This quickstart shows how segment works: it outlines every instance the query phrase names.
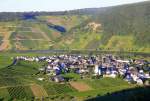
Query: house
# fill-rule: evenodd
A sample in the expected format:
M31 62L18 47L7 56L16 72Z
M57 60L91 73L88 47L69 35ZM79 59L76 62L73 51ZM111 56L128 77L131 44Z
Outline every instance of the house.
M37 80L42 81L45 79L43 78L37 78Z

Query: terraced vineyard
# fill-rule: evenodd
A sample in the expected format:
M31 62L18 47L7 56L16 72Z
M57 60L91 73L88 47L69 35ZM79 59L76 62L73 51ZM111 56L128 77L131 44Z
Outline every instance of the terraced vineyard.
M65 33L69 32L69 30L70 30L76 26L80 25L83 22L88 19L88 16L82 16L74 15L66 16L60 15L62 16L37 16L37 19L33 21L28 21L24 20L8 22L9 23L0 22L0 36L3 35L3 33L9 33L10 36L6 39L9 41L9 47L4 47L6 48L2 49L3 50L8 50L8 49L9 48L9 50L29 50L33 49L34 50L39 50L44 49L46 50L52 47L55 42L57 43L58 38L62 37L64 36L63 32L62 32L56 29L60 29L64 28L66 30ZM51 26L56 26L53 28L49 27ZM9 35L8 34L4 34L4 37L5 36Z
M18 78L15 78L11 77L13 78L9 77L0 77L0 87L7 86L13 86L20 85L21 84L20 80L16 79Z
M30 88L31 87L25 86L17 86L13 87L8 87L7 89L11 98L18 99L22 99L26 98L27 99L31 99L33 96L32 92Z
M5 100L16 99L24 99L28 100L26 99L31 100L33 96L33 95L31 90L29 86L15 86L11 87L2 87L4 88L0 87L0 98L2 98L2 96Z
M47 84L44 85L46 90L48 94L52 95L61 94L65 94L73 92L75 92L77 91L70 86L71 85L65 84L60 84L54 83L50 84L51 83Z
M38 67L39 69L42 64L32 63L30 64L26 62L18 62L17 65L13 66L0 69L0 74L3 75L12 76L16 75L14 76L28 75L36 74L38 71Z

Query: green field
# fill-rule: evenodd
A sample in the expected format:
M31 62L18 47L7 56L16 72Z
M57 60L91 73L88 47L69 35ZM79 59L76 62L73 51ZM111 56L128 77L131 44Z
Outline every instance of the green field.
M45 56L63 54L84 54L88 55L99 54L107 54L118 55L122 58L135 59L142 59L150 61L150 7L150 3L148 0L147 2L123 5L114 7L102 8L94 8L90 9L74 10L62 12L57 12L57 14L49 12L32 12L33 16L35 14L35 19L24 19L26 13L19 13L10 12L6 13L1 12L0 15L0 101L27 101L34 100L41 101L41 96L43 96L44 101L58 101L62 100L67 101L81 101L93 98L100 97L104 97L104 101L105 101L105 97L115 100L114 96L110 96L117 92L120 94L119 97L124 101L122 98L130 96L133 101L137 101L136 93L141 99L145 96L133 91L137 89L137 85L129 84L120 78L119 77L115 79L110 78L106 78L94 79L90 77L88 78L81 79L81 76L74 73L62 74L65 78L70 78L72 82L84 84L91 89L83 92L72 86L70 82L59 83L55 83L50 80L50 76L43 73L39 72L39 68L43 67L47 63L43 62L37 62L17 61L16 65L11 65L13 62L13 58L17 56ZM38 78L45 78L44 81L39 81ZM124 94L122 91L130 89ZM144 92L145 88L143 87L141 91ZM146 90L147 91L146 96L150 93ZM66 31L62 31L63 28ZM44 51L50 51L46 53ZM18 51L22 51L19 53Z
M46 54L28 53L24 53L18 54L20 53L15 53L9 54L11 53L6 53L4 54L0 53L0 60L2 64L0 70L0 99L23 99L25 100L34 98L34 96L33 92L30 87L32 85L37 84L41 86L45 91L48 95L45 99L55 100L62 99L62 98L68 101L71 99L74 99L83 100L95 97L98 95L100 95L102 96L108 93L111 93L125 89L133 88L137 86L129 84L123 80L119 79L121 78L114 79L110 78L92 79L81 79L79 75L73 73L67 74L63 74L64 77L69 78L73 78L71 79L76 81L74 82L82 82L86 84L90 87L92 88L92 90L83 92L79 92L68 83L60 84L52 82L50 82L47 75L41 74L37 74L38 72L38 68L42 68L40 67L46 63L42 62L39 63L35 62L30 62L18 61L17 64L10 67L6 67L12 63L12 61L11 57L20 56L18 55L26 56L30 56L28 55L35 56L49 55L51 54ZM37 79L39 77L43 77L47 79L43 81L38 81Z
M0 55L0 60L1 66L0 64L0 69L5 67L12 63L12 61L11 57L6 56L8 57Z
M83 82L87 84L91 87L93 88L93 90L85 92L79 92L81 93L77 92L76 94L76 92L71 95L82 96L86 97L89 96L94 96L101 95L101 96L105 94L110 93L117 91L119 91L123 89L126 89L135 87L135 85L128 84L128 83L118 78L117 79L109 78L102 78L98 80L96 79L89 79L81 80L81 82Z

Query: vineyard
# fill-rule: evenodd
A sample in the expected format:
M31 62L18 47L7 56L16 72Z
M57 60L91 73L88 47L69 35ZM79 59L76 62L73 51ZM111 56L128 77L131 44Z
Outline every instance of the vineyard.
M26 98L27 99L31 99L33 96L32 92L30 88L31 87L25 86L17 86L19 87L15 86L17 87L8 87L7 89L11 98L18 99L22 99Z
M17 64L9 67L6 67L11 64L11 62L6 65L4 64L5 67L1 68L0 69L0 98L8 100L11 99L30 99L34 97L38 98L45 97L52 97L61 94L67 94L72 92L76 92L76 90L72 88L69 84L60 84L52 82L45 81L45 84L44 82L39 85L37 83L39 82L34 78L37 77L38 77L38 75L34 75L38 72L38 68L41 68L44 63L40 62L40 63L33 62L17 61ZM2 58L5 59L6 61L6 58ZM5 92L2 92L3 91Z
M93 89L89 91L80 92L68 83L65 83L61 84L52 82L48 80L42 81L38 81L37 78L43 76L45 77L47 75L34 75L37 74L39 68L41 68L44 63L40 62L41 63L31 62L18 61L17 64L9 67L7 67L7 66L12 63L10 61L8 65L6 65L6 62L4 65L5 67L0 68L0 100L3 99L9 100L10 99L15 99L19 100L25 99L29 99L31 100L32 98L37 99L41 99L41 97L44 97L44 99L48 99L46 98L53 99L67 99L67 101L75 97L72 96L81 97L85 98L84 99L88 96L94 96L97 94L105 94L110 91L111 92L118 90L129 88L130 88L131 85L128 84L119 79L114 81L113 79L109 79L93 80L92 79L82 80L81 81L80 76L74 74L70 74L64 75L62 76L69 78L73 78L77 80L77 81L74 82L83 82L84 84L89 86L89 88L93 88ZM2 59L6 59L8 58L4 58ZM80 85L82 84L77 84Z
M38 71L38 67L39 69L42 65L43 64L39 64L32 62L34 63L22 62L24 61L20 61L15 65L13 66L0 69L0 75L8 76L12 77L13 76L18 76L31 75L36 74Z
M39 74L38 75L39 69L46 63L42 62L33 62L17 61L16 65L9 66L12 62L11 56L19 55L17 54L12 54L10 55L9 53L5 54L0 53L0 61L3 65L0 65L0 101L14 101L12 100L21 101L31 101L32 99L40 101L43 97L44 101L55 100L59 101L60 100L69 101L73 99L77 100L81 98L81 100L85 100L86 99L90 96L90 97L94 97L98 95L102 96L108 93L108 92L111 93L116 91L120 91L125 89L134 88L135 86L128 83L120 79L119 78L114 80L114 79L109 78L93 79L90 78L86 79L81 79L80 75L78 75L74 73L62 74L63 77L67 78L71 78L71 80L74 84L75 85L71 85L69 82L57 83L50 81L50 77L47 75L41 73ZM43 57L43 54L28 53L29 56L36 55L34 56L42 55ZM41 77L46 78L42 81L39 81L38 78L43 78ZM18 54L21 55L26 55L24 54ZM8 57L5 56L8 55Z
M49 84L45 85L45 89L47 90L48 94L52 95L61 94L65 94L73 92L76 92L76 90L72 88L69 84L62 84L52 83L54 84Z
M18 78L5 77L0 77L0 87L5 86L11 86L20 85L21 84L20 80L16 79Z

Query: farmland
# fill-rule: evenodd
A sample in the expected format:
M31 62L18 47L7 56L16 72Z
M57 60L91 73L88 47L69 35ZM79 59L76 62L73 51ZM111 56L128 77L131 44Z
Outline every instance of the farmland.
M34 99L41 99L42 96L46 100L58 100L63 98L64 99L68 101L68 100L73 99L79 100L83 100L91 98L98 96L96 95L102 96L108 93L112 93L118 91L120 91L125 89L134 88L138 86L131 84L126 83L128 82L121 80L123 79L118 78L114 80L113 78L109 78L93 79L89 78L85 79L81 79L79 75L73 73L67 74L62 74L64 77L71 78L75 84L71 85L70 83L66 82L62 84L49 81L48 76L44 74L38 74L38 69L42 67L45 63L46 62L38 62L40 63L34 62L18 61L17 64L10 67L6 67L12 63L12 57L20 55L25 56L29 56L27 55L34 56L47 55L49 54L45 54L39 53L41 54L33 53L23 53L17 54L19 53L15 53L9 54L11 53L6 53L0 55L2 63L0 70L0 99L5 99L9 100L14 99L20 100L19 99L29 100ZM43 81L40 81L36 79L40 77L48 78ZM79 90L81 88L77 88L76 89L77 85L83 85L83 89ZM86 90L81 90L84 89L86 84Z
M150 30L149 29L149 2L143 3L128 5L119 6L111 8L111 7L106 8L105 10L100 8L96 9L87 9L64 12L58 12L58 15L53 14L49 13L38 12L19 13L15 13L17 14L11 13L6 14L1 13L0 26L0 51L23 50L40 50L59 49L63 50L80 49L90 49L94 50L113 51L139 52L149 53L150 49L149 40L150 42L149 34ZM32 17L28 19L25 17L30 15L32 15Z
M150 31L150 3L148 0L147 2L103 8L92 8L82 9L60 12L0 12L0 101L74 101L95 100L118 101L139 101L138 99L146 99L146 101L150 101L149 97L150 89L149 91L150 81L150 36L149 38Z
M31 85L31 88L33 93L35 97L47 97L48 95L44 89L40 86L36 84L37 85L33 84L35 85Z
M63 16L37 16L37 19L34 21L28 21L24 20L5 22L0 22L0 46L1 50L5 51L8 50L33 50L39 50L44 49L46 50L50 48L55 43L57 43L58 38L64 36L62 32L53 28L48 27L51 26L59 26L61 29L61 27L68 31L75 27L79 25L90 17L86 16L81 16L75 15L69 16L65 16L61 15Z
M24 86L17 86L19 87L16 86L14 87L8 87L7 89L9 93L9 94L12 98L21 99L27 98L28 99L29 98L30 100L33 95L30 89L28 88L30 87Z

